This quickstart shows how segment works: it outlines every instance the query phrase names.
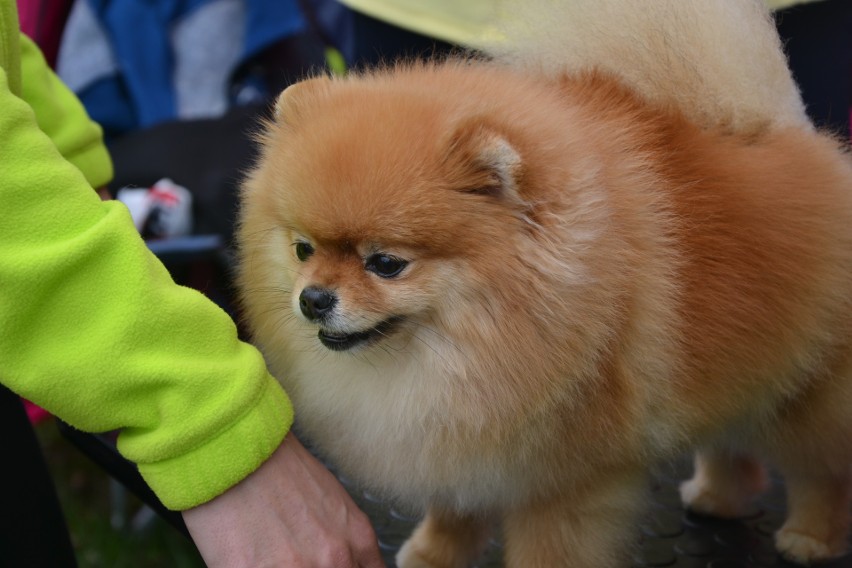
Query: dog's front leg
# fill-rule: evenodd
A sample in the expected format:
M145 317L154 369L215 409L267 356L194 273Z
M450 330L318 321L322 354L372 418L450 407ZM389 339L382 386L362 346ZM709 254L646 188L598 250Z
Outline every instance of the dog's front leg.
M694 460L695 470L693 477L681 484L680 491L683 503L695 512L725 518L737 518L747 514L754 498L767 489L769 482L766 470L762 464L750 456L716 449L697 452Z
M581 491L567 491L560 495L542 499L512 512L505 518L505 559L507 568L551 568L555 567L578 568L617 568L629 565L632 549L637 537L636 525L637 517L644 507L647 485L645 475L630 475L603 479Z
M432 507L412 535L403 545L396 558L399 568L467 568L481 555L485 547L491 526L489 520L477 516L463 515L443 509Z

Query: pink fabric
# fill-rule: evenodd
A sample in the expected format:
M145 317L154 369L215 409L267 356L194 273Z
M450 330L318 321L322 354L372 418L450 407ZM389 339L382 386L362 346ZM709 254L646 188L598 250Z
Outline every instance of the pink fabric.
M54 69L62 35L72 4L73 0L17 0L21 30L35 42L41 49L49 65Z
M28 401L24 400L24 405L29 419L32 424L37 424L47 419L51 416L47 411L36 405Z

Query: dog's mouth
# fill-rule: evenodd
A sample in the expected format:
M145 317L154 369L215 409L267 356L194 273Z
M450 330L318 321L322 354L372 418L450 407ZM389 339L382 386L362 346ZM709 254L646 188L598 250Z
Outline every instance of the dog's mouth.
M345 351L355 347L374 343L389 336L397 327L402 318L396 316L386 319L375 326L366 330L348 334L340 334L334 333L321 329L318 333L318 338L323 345L327 348L334 351Z

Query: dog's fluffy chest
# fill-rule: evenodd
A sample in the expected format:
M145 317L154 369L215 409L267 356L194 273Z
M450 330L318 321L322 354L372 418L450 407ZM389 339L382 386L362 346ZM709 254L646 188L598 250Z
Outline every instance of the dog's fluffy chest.
M493 440L495 430L507 431L506 424L489 423L490 418L459 411L458 401L447 395L447 381L453 380L423 353L406 362L391 356L385 361L366 361L344 353L342 356L299 356L286 374L291 380L283 382L293 398L301 428L322 454L332 456L335 464L354 478L377 484L368 488L399 501L405 506L420 510L428 503L442 502L462 510L481 511L506 506L527 496L536 483L531 474L530 462L536 452L520 427L514 440L506 439L500 444L515 451L499 451L490 443L481 443L483 439Z

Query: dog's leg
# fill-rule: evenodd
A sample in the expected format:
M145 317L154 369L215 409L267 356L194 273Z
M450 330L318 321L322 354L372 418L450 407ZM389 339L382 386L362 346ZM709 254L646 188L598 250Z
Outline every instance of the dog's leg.
M767 474L763 465L751 457L718 450L705 450L697 453L695 457L695 471L692 479L681 484L680 489L681 497L685 505L696 512L726 518L737 518L745 514L750 503L757 495L767 489L769 483Z
M823 377L815 376L801 398L789 403L773 439L766 449L769 456L784 477L787 491L787 520L775 536L777 549L785 556L799 563L808 564L840 556L847 550L852 500L852 380L852 353L841 353L832 365L825 368Z
M776 546L783 555L796 562L806 564L827 560L843 555L847 547L847 539L850 523L850 506L852 502L852 473L848 469L841 474L821 472L812 464L801 464L796 469L781 467L785 477L788 495L788 518L776 535Z
M400 550L396 558L399 568L468 568L483 551L490 531L490 523L485 519L472 516L463 516L450 511L434 508L430 508L426 516Z
M573 568L617 568L629 565L630 555L638 535L635 522L645 503L647 480L644 474L607 480L597 480L582 492L571 492L545 499L507 514L505 521L505 559L507 568L545 568L557 566L569 566Z

